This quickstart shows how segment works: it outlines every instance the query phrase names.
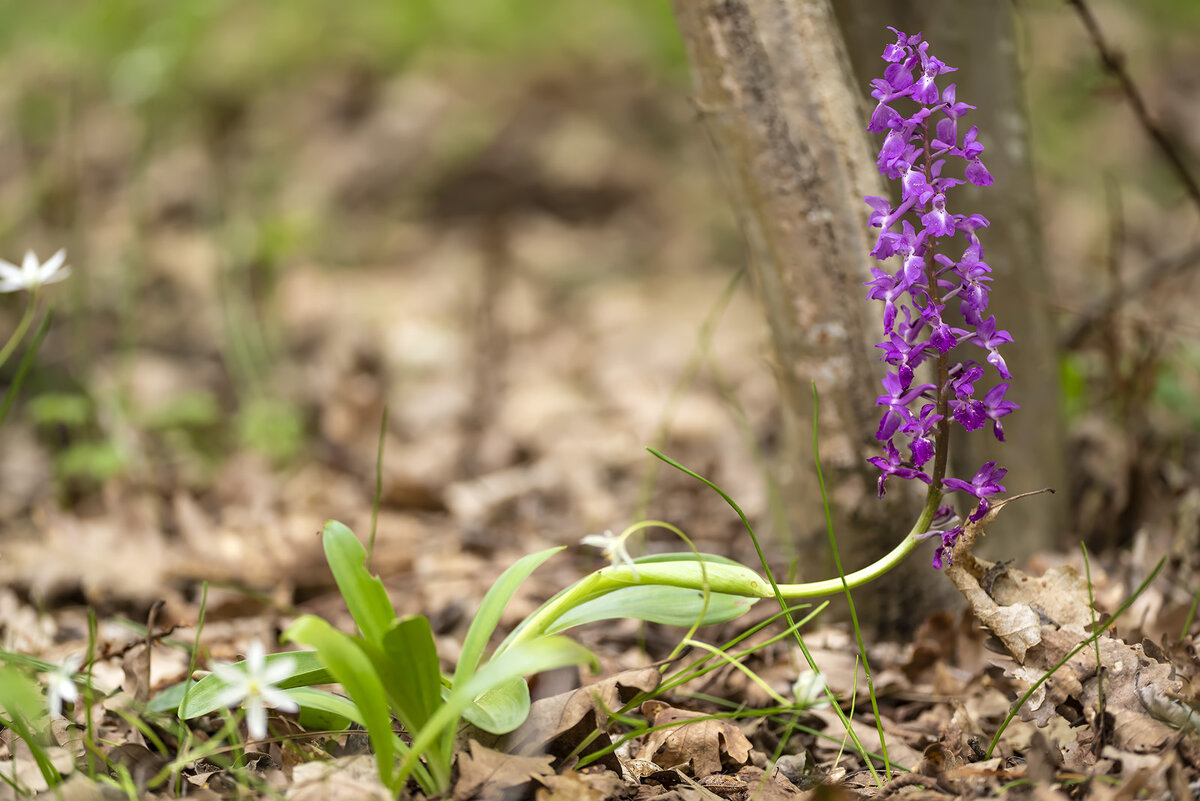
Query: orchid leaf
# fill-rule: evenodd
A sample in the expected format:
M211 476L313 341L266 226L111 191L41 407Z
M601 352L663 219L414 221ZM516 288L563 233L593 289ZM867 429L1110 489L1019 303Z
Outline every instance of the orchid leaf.
M353 532L342 523L331 520L325 524L322 535L323 544L327 560L336 582L350 612L364 637L376 645L381 645L384 636L397 616L381 580L366 569L366 550Z
M466 636L454 676L454 685L458 685L474 674L486 646L500 620L503 610L514 593L535 569L553 555L564 549L562 545L525 556L504 571L488 591L481 603Z
M668 586L648 585L621 588L569 609L546 629L549 634L557 633L576 626L610 619L629 618L673 626L688 627L698 622L701 626L725 622L735 619L748 611L757 599L711 592L705 608L705 593L695 589Z
M396 783L401 785L418 765L417 755L429 749L448 727L453 727L471 705L487 698L488 692L501 688L525 676L570 665L587 664L598 667L595 657L589 650L569 639L559 636L548 636L515 645L483 666L467 681L453 688L443 704L420 732L415 735L410 753L405 756ZM499 692L497 703L489 708L496 711L512 702L512 697ZM497 717L505 717L508 724L517 719L515 715L499 713ZM528 711L527 707L524 712L510 730L524 720Z
M512 731L521 725L529 715L531 704L531 699L528 685L524 678L518 677L484 691L463 711L462 716L472 724L482 730L494 734L502 734Z
M393 770L396 751L386 693L370 659L354 639L330 626L326 621L312 615L306 615L293 622L283 634L284 640L297 642L315 649L321 661L330 672L333 678L343 686L360 712L375 752L381 783L395 791L404 785L396 781Z

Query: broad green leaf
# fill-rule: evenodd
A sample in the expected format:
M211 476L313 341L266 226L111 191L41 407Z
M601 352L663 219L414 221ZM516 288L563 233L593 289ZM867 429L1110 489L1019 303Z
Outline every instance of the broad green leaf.
M531 702L528 684L524 678L515 678L508 682L497 686L483 692L463 711L463 717L478 728L493 734L503 734L514 730L524 722L530 712Z
M294 641L315 649L321 662L345 689L361 713L362 720L375 750L380 778L383 784L396 792L403 786L403 782L395 782L393 769L396 752L385 690L369 658L352 638L336 630L325 621L312 615L304 615L290 625L283 635L284 641Z
M6 666L0 669L0 709L10 721L30 723L36 722L48 714L42 690L36 682L19 669Z
M42 737L34 732L41 727L47 713L41 687L21 670L5 664L0 669L0 727L11 730L28 747L43 778L49 787L54 788L62 782L62 777L42 744Z
M188 679L188 680L171 685L158 693L147 705L147 711L161 713L177 711L188 689L189 685L194 689L198 682Z
M405 756L396 783L401 786L411 771L417 767L417 755L426 750L438 739L447 727L454 727L467 708L488 691L505 685L524 676L571 665L588 664L598 667L595 657L584 647L567 638L559 636L546 636L527 642L518 643L482 667L466 683L454 687L445 701L422 730L415 736L410 753Z
M505 570L489 589L482 600L466 636L452 681L452 687L460 686L475 673L486 647L498 624L504 609L514 593L533 571L553 555L564 549L563 545L525 556ZM492 721L492 714L480 708L467 713L468 718L474 724L487 731L493 731L493 727L500 724ZM528 688L522 680L520 689L513 688L512 692L524 694L524 710L514 709L513 714L520 714L522 721L528 713ZM445 731L442 749L447 752L453 747L454 728ZM502 720L507 720L512 715L505 715Z
M376 645L381 645L383 636L396 618L394 609L380 579L370 574L366 568L366 550L353 532L342 523L331 520L325 524L322 536L326 557L336 582L348 608L364 637Z
M502 573L483 598L466 636L454 675L453 686L458 685L474 674L488 642L498 624L504 609L514 593L533 571L550 557L564 549L563 545L525 556Z
M635 564L654 564L685 561L695 563L698 557L707 564L721 564L733 566L744 567L740 562L717 554L705 553L698 554L688 551L674 552L654 554L639 557L634 560Z
M703 615L700 625L709 625L733 620L748 611L758 599L710 592L707 609L704 608L705 594L699 590L669 586L650 585L626 587L618 589L569 609L547 629L547 633L557 633L576 626L608 619L631 618L667 625L685 627L692 626Z
M556 618L569 613L571 609L586 606L616 591L635 586L644 589L655 586L676 586L682 584L693 590L700 584L700 561L704 563L711 594L764 597L758 590L765 592L769 589L755 572L734 560L708 553L678 552L636 558L638 578L634 578L633 573L628 567L609 567L589 575L560 591L544 603L511 632L497 648L493 656L503 653L512 643L521 640L531 620L538 619L549 608L559 608L566 595L573 599L566 612L558 612ZM721 581L727 586L735 579L744 579L736 592L721 593ZM552 621L555 632L565 629ZM699 614L698 610L686 625L691 625ZM618 583L628 585L613 587Z
M58 668L58 664L19 653L10 651L0 650L0 663L11 664L24 667L39 673L47 673L52 672Z
M635 585L660 585L690 587L701 586L705 580L711 592L759 598L770 597L772 593L770 586L756 571L738 563L717 562L704 558L703 565L691 554L689 558L667 561L637 562L636 568L626 565L614 565L598 571L607 579Z
M409 734L419 731L442 703L440 669L432 629L424 616L413 616L395 622L384 636L382 649L365 640L360 644L372 661L392 704L392 708Z
M297 687L284 692L301 707L300 723L307 728L314 723L327 730L342 730L351 722L366 726L361 712L352 701L344 697L309 687Z
M298 651L269 654L264 659L268 666L275 662L291 659L296 663L291 675L275 685L282 689L328 683L333 680L330 672L321 662L316 651ZM213 712L219 708L216 699L226 685L216 674L209 674L194 684L186 699L186 707L179 709L179 717L186 720ZM183 699L183 682L166 689L152 700L149 707L151 711L169 711L177 707ZM235 663L235 667L243 666L245 660Z

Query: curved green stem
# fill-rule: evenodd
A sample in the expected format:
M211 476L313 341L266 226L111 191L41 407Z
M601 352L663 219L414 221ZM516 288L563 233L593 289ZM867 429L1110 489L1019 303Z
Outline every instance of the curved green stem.
M543 634L568 610L618 589L640 585L665 585L750 598L766 598L776 596L770 585L755 572L744 566L702 561L699 555L696 561L678 561L655 563L638 563L635 567L618 564L594 572L548 601L532 615L524 620L497 649L497 654L520 642L530 640ZM777 584L778 595L785 599L812 598L835 594L870 582L897 566L917 545L919 535L927 530L937 510L942 493L931 488L924 509L909 534L889 553L872 564L842 578L799 584Z
M918 536L928 530L936 512L941 499L941 492L931 487L927 495L926 502L921 514L909 533L893 550L870 565L840 578L800 584L782 584L778 586L781 596L787 599L822 597L864 585L878 578L898 565L919 544Z
M545 633L556 620L569 610L585 602L601 596L621 587L628 586L629 582L616 582L605 576L604 570L594 572L549 600L532 615L521 622L496 649L493 658L517 643L535 638ZM635 581L631 583L657 583Z
M0 351L0 367L5 363L27 332L32 321L36 310L36 291L30 294L29 302L21 319L6 343Z

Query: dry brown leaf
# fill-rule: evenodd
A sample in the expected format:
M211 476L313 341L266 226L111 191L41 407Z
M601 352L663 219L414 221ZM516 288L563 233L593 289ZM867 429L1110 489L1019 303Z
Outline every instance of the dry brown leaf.
M783 801L787 799L805 799L813 797L813 792L800 789L777 768L768 776L763 769L753 765L747 765L740 769L736 776L747 784L751 791L751 796L759 801Z
M500 799L510 797L511 790L528 784L537 778L554 774L551 764L555 759L550 755L530 756L520 756L502 753L488 748L475 741L470 741L466 754L460 754L457 762L459 777L453 789L453 797L456 801Z
M77 773L58 786L49 797L53 797L56 801L115 801L117 797L124 798L124 794L111 785L92 780L82 773Z
M517 754L549 753L560 758L572 753L583 740L594 732L600 732L581 756L606 747L612 743L604 730L609 712L619 709L639 692L650 692L661 682L661 673L654 667L623 672L595 684L533 702L526 722L496 744L500 750ZM619 774L621 769L617 757L611 753L600 759L600 764Z
M561 773L538 777L537 781L544 786L537 789L535 796L536 801L601 801L619 797L631 789L618 775L609 770L581 772L569 770Z
M810 710L811 714L824 722L826 734L840 739L844 738L844 742L823 740L817 745L821 749L830 749L834 751L842 751L854 748L852 742L846 734L840 718L827 706L818 709ZM921 760L921 754L903 742L900 738L885 731L889 760L894 764L907 768L915 767ZM878 732L875 726L856 719L851 719L851 727L866 751L880 754L882 750Z
M391 793L380 783L374 756L357 755L326 762L310 762L295 766L292 773L292 783L284 796L290 801L392 801Z
M1057 566L1049 569L1043 575L1036 577L995 564L990 572L993 576L990 585L985 584L991 597L1000 605L1019 604L1028 605L1043 617L1061 627L1083 632L1092 624L1093 618L1086 580L1068 565Z
M661 765L680 768L690 765L692 774L698 778L721 772L724 755L737 766L745 765L754 747L733 721L709 719L674 725L680 721L703 717L701 713L677 709L659 701L647 701L640 707L652 726L669 726L664 729L651 733L638 753L638 758L652 760Z
M1053 670L1021 709L1022 717L1045 727L1069 709L1081 710L1094 731L1101 693L1106 714L1112 717L1111 741L1118 750L1131 753L1159 753L1171 743L1177 732L1160 719L1170 700L1183 697L1183 683L1171 666L1152 657L1141 642L1131 645L1107 633L1099 637L1095 647L1082 648L1060 667L1055 667L1085 639L1094 616L1088 601L1086 584L1071 568L1053 568L1040 578L1032 578L1017 570L976 559L968 550L979 527L965 535L947 572L967 599L976 615L998 635L1018 665L1008 672L1029 687ZM1079 713L1066 712L1067 723L1075 724ZM1156 656L1162 650L1150 644ZM1033 610L1035 606L1041 613L1040 621Z

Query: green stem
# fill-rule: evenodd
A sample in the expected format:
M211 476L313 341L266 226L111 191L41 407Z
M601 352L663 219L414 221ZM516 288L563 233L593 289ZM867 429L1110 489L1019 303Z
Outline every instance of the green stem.
M493 658L520 642L527 641L543 635L558 618L574 607L619 588L627 586L632 582L613 581L603 574L612 567L588 575L573 586L564 590L548 601L531 616L527 618L515 629L508 636L495 651ZM635 581L631 583L642 583L653 584L658 582L639 582Z
M898 565L919 544L918 536L927 530L933 519L941 499L941 492L931 487L927 495L926 503L917 521L909 533L893 550L870 565L841 578L798 584L782 584L778 586L780 594L787 599L813 598L826 596L864 585L880 577Z
M594 572L550 600L509 635L496 652L501 652L520 642L531 640L547 632L555 621L570 609L620 588L639 585L666 585L751 598L775 597L771 587L748 568L708 563L698 570L695 562L637 563L636 572L628 566L616 565ZM871 565L840 578L808 583L777 585L778 594L785 599L815 598L839 593L872 581L898 565L917 545L919 535L927 530L938 507L941 493L931 488L920 516L910 532L898 546Z
M0 351L0 367L4 364L28 331L36 310L36 289L30 295L29 302L21 319L9 339Z

